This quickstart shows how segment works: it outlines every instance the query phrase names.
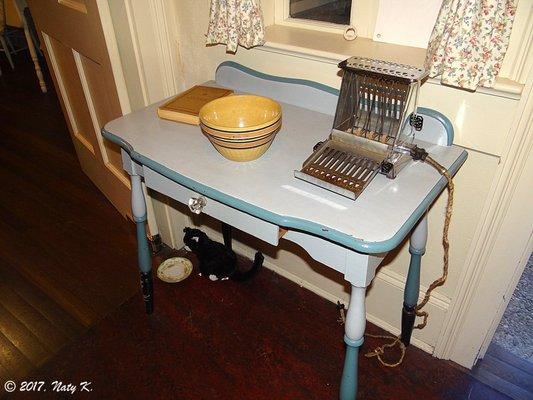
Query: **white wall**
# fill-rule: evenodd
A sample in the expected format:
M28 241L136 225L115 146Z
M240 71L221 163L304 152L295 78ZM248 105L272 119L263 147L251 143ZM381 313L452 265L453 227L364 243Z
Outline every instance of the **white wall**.
M492 181L495 175L517 103L517 97L494 91L467 92L428 82L423 87L420 104L443 112L452 120L456 133L455 143L469 148L469 159L456 178L456 198L451 231L451 260L449 280L445 286L438 289L428 306L430 321L425 330L415 332L415 344L430 352L437 342L449 307L456 293L471 246ZM341 84L336 65L256 49L248 50L240 48L235 55L226 54L224 46L205 47L209 0L158 0L154 2L169 5L166 18L176 31L171 51L174 57L177 86L180 90L213 78L217 65L224 60L232 60L266 73L314 80L337 88ZM267 255L266 266L302 284L326 298L347 301L348 295L342 277L314 261L295 245L283 241L277 250L245 235L238 235L237 249L250 255L257 248ZM386 260L368 294L368 319L393 332L398 332L403 289L409 255L405 245ZM423 261L422 283L424 287L440 274L442 266L441 236L445 195L442 195L431 209L428 250ZM162 205L169 200L159 197L162 202L154 202L161 235L166 243L181 246L182 226L192 223L183 207L172 203L170 208ZM375 0L356 1L356 23L360 34L371 38L377 9ZM517 38L512 45L513 60L505 60L509 76L518 77L523 71L516 72L515 61L528 48L521 41L520 29L526 29L528 15L519 14L517 18L519 29L512 34ZM266 23L273 23L275 13L273 0L262 0ZM216 229L217 224L204 216L193 221L198 224L204 223ZM531 5L531 0L521 0L521 5Z

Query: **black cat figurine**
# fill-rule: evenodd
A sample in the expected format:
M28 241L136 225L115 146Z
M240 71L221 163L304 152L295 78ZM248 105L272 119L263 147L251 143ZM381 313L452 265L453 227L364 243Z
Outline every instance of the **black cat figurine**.
M259 252L256 253L252 268L248 271L242 272L237 269L237 257L234 251L228 248L223 244L212 240L201 230L189 228L185 228L184 243L197 257L199 262L200 274L214 281L219 280L231 279L235 281L244 281L249 279L255 275L260 268L264 260L263 255Z

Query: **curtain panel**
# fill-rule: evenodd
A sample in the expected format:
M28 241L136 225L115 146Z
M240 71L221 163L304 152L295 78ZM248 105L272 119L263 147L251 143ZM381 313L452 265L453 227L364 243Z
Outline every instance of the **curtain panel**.
M264 44L264 38L265 32L260 0L211 0L209 24L207 34L207 44L226 44L226 48L228 52L236 52L238 45L248 48Z
M516 8L515 1L511 0L444 0L430 38L426 59L426 67L432 77L439 76L443 84L474 90L479 86L492 87L502 64L508 46Z

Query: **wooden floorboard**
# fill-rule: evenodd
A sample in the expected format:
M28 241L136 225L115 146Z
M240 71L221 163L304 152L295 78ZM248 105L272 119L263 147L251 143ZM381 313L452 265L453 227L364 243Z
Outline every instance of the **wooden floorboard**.
M501 378L516 386L520 387L525 390L531 393L531 397L533 400L533 375L530 374L518 368L513 367L507 363L489 354L483 358L483 364L495 374Z
M492 343L487 350L487 354L492 356L512 366L521 370L531 376L533 382L533 363L528 360L519 357L513 354L502 347L494 343Z
M9 341L35 366L40 366L44 361L49 353L49 351L39 339L14 315L9 312L4 306L0 304L0 330Z
M497 371L493 371L487 368L480 368L475 372L474 377L481 382L485 384L495 390L501 393L505 393L508 397L514 400L533 400L533 393L530 392L512 383L508 380L501 377Z
M0 384L2 384L8 380L15 379L15 378L12 372L7 369L3 364L4 361L0 360ZM0 352L0 353L3 357L3 353ZM1 394L0 397L2 397Z
M1 281L0 286L0 306L2 306L12 315L16 318L45 346L48 351L52 351L59 348L68 340L68 336L55 326L30 304L25 299L21 297L7 285Z
M8 268L0 269L0 279L5 285L9 285L10 289L14 291L49 321L66 336L70 339L79 336L85 329L83 325L55 302L40 289L22 276L15 269L8 266Z
M98 318L94 305L89 302L93 296L91 289L85 290L82 277L72 276L71 271L61 269L49 252L38 240L31 246L26 246L27 241L32 239L32 235L18 235L13 232L8 233L0 227L0 248L2 264L13 267L30 282L39 288L87 327Z
M533 400L533 369L531 363L514 355L503 348L495 344L491 344L483 359L479 361L475 367L470 373L474 377L488 386L502 393L504 393L514 400Z
M34 368L30 360L4 335L3 331L0 331L0 363L5 370L7 378L13 380L22 378L28 375Z
M56 96L50 81L50 92L44 95L39 89L31 61L27 53L19 53L15 58L16 70L11 70L0 56L3 74L0 78L0 179L2 183L0 202L0 374L1 380L22 378L81 335L91 326L139 291L136 270L135 238L134 225L120 215L81 170Z

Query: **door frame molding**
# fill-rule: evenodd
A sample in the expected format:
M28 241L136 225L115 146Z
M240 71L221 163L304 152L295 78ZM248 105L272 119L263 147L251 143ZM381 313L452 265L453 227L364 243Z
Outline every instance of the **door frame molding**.
M527 210L527 217L520 223L525 226L508 226L523 210L512 206L512 201L523 199L518 191L524 183L520 178L531 173L531 152L533 145L533 68L531 68L516 111L513 120L504 152L490 191L491 197L485 202L483 213L484 217L478 225L461 278L435 348L434 355L440 358L450 359L467 368L471 368L485 353L533 249L533 241L530 228L533 222L533 210ZM499 259L504 256L510 265L498 264ZM494 248L502 243L506 243L504 249ZM508 243L511 237L513 243Z
M178 55L177 40L178 36L176 28L174 4L168 0L148 0L139 2L131 0L123 0L129 25L131 40L136 61L140 84L142 89L145 106L169 97L177 93L181 88L178 82L182 81L179 69L180 61Z
M123 71L119 51L108 2L105 0L96 0L98 10L104 36L108 52L116 88L121 108L123 114L131 113L131 107L127 90L126 82Z
M171 28L174 24L170 24L165 15L166 6L172 6L170 2L162 0L150 0L132 3L132 0L125 0L124 4L138 73L138 78L142 93L144 105L146 106L174 94L178 91L177 83L179 78L174 68L176 57L171 45L171 35L177 37ZM122 113L126 114L132 111L118 45L108 0L96 0L116 86ZM147 221L150 233L153 236L159 233L152 199L144 188L147 205ZM157 57L152 57L147 47L142 45L139 40L139 26L144 27L147 15L150 22L151 31L143 29L141 34L149 37L156 45ZM150 82L165 82L161 90L154 90ZM151 76L147 76L147 71L151 71ZM153 71L159 71L159 74L154 74Z
M175 9L171 1L165 0L150 0L133 2L132 0L124 0L124 5L135 62L144 105L145 106L169 97L179 92L180 88L178 82L182 81L182 75L175 66L181 65L179 57L175 16ZM147 214L149 230L151 235L160 234L154 207L154 201L149 194L144 184L143 189L147 203ZM171 210L167 204L162 204L166 225L170 226ZM166 229L170 234L171 243L173 247L177 247L178 241L174 236L171 229Z

